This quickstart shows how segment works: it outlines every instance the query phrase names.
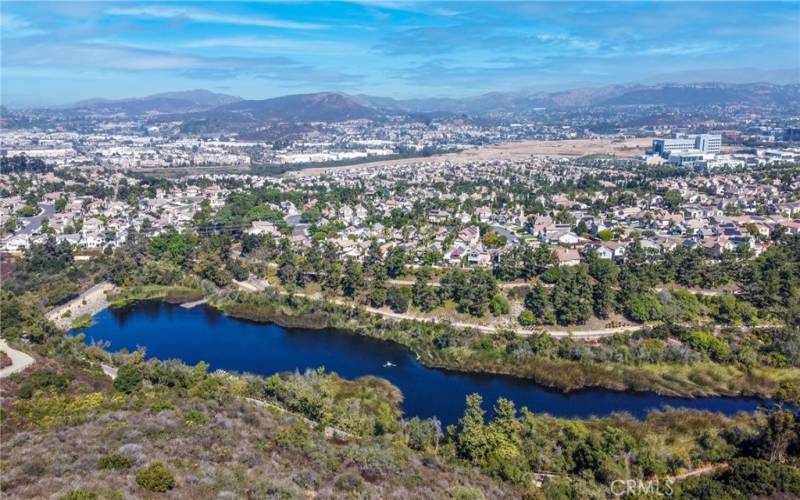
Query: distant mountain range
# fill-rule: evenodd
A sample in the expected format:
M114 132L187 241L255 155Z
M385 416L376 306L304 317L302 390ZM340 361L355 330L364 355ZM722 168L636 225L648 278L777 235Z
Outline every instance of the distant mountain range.
M441 114L463 114L479 116L514 113L528 113L540 109L564 109L631 106L658 106L691 107L702 105L737 105L800 107L800 84L781 85L766 83L732 84L724 83L694 83L690 84L627 85L580 89L557 92L495 92L472 97L459 98L394 99L385 97L327 92L291 95L261 100L244 100L239 97L202 90L163 93L141 98L116 100L94 99L70 105L67 109L105 113L123 113L134 116L153 114L168 115L169 119L245 124L269 122L331 122L355 119L380 119L390 115Z
M353 98L345 94L326 92L320 93L291 95L261 100L243 100L215 108L209 113L226 112L237 113L256 121L282 120L287 121L303 122L320 121L325 122L342 121L356 119L376 119L385 114L385 110L372 106L363 105Z
M477 96L457 99L418 99L400 100L362 95L353 96L356 102L381 109L404 112L443 112L481 115L495 113L529 112L539 108L560 109L591 107L659 105L681 107L705 105L720 105L743 104L766 106L800 104L800 85L746 84L701 83L697 84L673 84L612 86L571 90L558 92L528 92L490 93Z
M68 109L84 110L113 113L124 113L130 115L141 115L151 113L181 113L207 110L237 102L242 101L240 97L212 92L207 90L199 89L186 91L160 93L140 98L117 99L113 100L100 98L81 101L64 107Z

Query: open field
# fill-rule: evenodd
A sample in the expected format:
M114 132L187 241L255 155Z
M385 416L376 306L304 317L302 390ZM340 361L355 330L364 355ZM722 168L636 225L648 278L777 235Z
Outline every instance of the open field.
M246 165L219 165L217 166L200 166L178 167L150 168L141 168L131 169L130 171L145 177L156 178L174 178L192 175L201 175L206 174L210 175L219 174L246 174L250 173L250 167Z
M461 163L475 161L483 161L496 159L511 160L525 159L532 156L576 158L587 155L614 155L625 158L642 155L652 143L652 138L636 138L625 140L599 139L582 139L551 141L534 140L502 144L421 158L412 158L378 161L339 167L314 167L286 173L285 176L305 176L316 175L335 170L339 171L346 170L355 171L420 162L448 161Z

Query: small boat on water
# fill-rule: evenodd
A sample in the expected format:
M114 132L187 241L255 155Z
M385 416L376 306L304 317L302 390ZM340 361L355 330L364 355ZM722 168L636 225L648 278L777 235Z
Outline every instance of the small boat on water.
M395 367L396 365L393 363L389 361L388 361L382 366L385 368Z

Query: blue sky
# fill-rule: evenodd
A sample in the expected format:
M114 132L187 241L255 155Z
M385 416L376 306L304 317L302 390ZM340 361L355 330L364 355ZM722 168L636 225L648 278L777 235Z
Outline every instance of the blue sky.
M465 96L492 91L527 90L555 90L617 83L720 80L800 80L800 2L775 3L717 2L587 2L411 2L375 0L344 3L310 2L217 3L213 2L87 2L0 2L0 27L2 31L2 100L5 105L30 106L62 103L93 97L119 98L168 91L201 88L253 98L327 90L400 97Z

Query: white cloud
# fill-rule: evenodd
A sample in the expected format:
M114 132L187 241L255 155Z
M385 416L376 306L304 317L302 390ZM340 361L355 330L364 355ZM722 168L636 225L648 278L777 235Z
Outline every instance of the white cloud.
M169 70L192 67L202 61L196 58L158 51L136 49L125 47L77 43L79 44L38 44L16 48L3 54L6 61L10 64L24 64L30 66L51 66L113 70L139 71L144 70Z
M145 6L147 7L127 7L113 8L107 11L107 14L116 16L145 17L167 19L184 19L197 22L251 26L286 29L306 30L325 29L326 25L290 21L260 17L252 17L237 15L223 14L195 9L176 7Z
M427 4L424 2L382 0L351 0L351 2L369 7L373 7L383 9L401 11L424 14L431 14L443 17L451 17L458 16L460 12L453 9Z
M3 37L15 37L19 38L44 34L46 32L34 27L30 22L16 15L5 13L0 13L0 31Z
M708 43L699 43L697 44L678 44L674 45L650 47L641 51L642 54L649 55L680 56L686 56L697 55L733 49L730 47L724 47L718 44Z
M302 40L283 38L239 37L222 37L187 41L181 44L181 48L190 49L213 48L235 48L255 50L310 54L337 54L359 52L365 52L365 49L348 44L318 40Z
M87 72L166 72L185 78L208 80L233 79L240 75L269 80L320 83L333 82L340 86L361 80L361 75L343 73L338 70L314 67L280 56L248 57L229 56L225 57L212 57L197 55L187 55L163 51L132 47L97 43L78 43L70 44L45 42L30 44L17 43L14 47L4 44L2 48L4 67L36 69L45 68L49 70L64 69L75 75Z

